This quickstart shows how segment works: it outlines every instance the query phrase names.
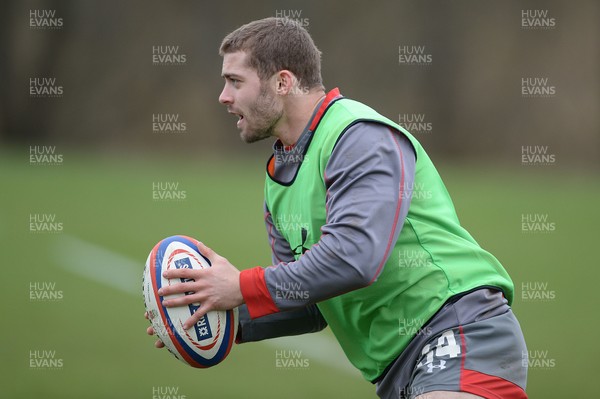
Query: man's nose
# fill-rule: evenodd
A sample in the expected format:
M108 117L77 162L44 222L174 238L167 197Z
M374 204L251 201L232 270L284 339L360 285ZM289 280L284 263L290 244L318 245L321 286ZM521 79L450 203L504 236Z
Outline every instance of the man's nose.
M233 101L233 99L226 86L225 86L219 96L219 101L221 104L228 105L232 103Z

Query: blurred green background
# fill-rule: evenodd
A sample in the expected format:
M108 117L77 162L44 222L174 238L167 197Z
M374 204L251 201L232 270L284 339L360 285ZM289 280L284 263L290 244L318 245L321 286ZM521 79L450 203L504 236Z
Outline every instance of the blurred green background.
M422 118L428 129L412 129L431 154L451 194L462 222L482 246L501 260L516 284L514 310L522 325L530 352L529 396L533 398L595 397L595 362L600 350L589 342L599 324L595 286L600 276L598 256L593 252L598 238L600 187L599 5L595 2L487 1L276 2L138 1L123 3L90 1L7 1L0 4L0 42L7 56L0 59L0 240L5 267L0 338L1 397L22 398L154 398L170 392L177 399L258 397L265 398L375 398L374 388L349 366L328 330L310 336L235 346L227 360L214 369L196 370L182 364L166 352L153 349L153 339L145 335L140 277L149 251L162 237L182 233L201 239L241 269L270 263L262 216L262 184L271 142L247 146L239 141L234 122L217 101L221 86L218 46L223 36L244 22L284 12L304 20L322 52L325 85L369 104L394 120ZM522 77L546 78L557 93L551 97L523 98ZM187 60L181 65L155 65L152 60L152 46L176 45ZM52 78L65 89L61 98L30 96L30 78ZM421 46L433 57L429 65L399 65L399 46ZM64 25L58 29L33 29L30 25L30 10L53 10ZM525 29L522 25L522 10L543 11L556 22L552 29ZM152 131L154 114L177 115L187 128L178 132ZM296 369L276 367L281 351L295 351L309 366ZM523 147L545 147L552 161L522 164ZM180 200L155 200L155 184L170 185ZM61 155L54 159L32 158L32 148ZM522 218L547 219L533 223L541 230L525 231ZM55 218L45 226L59 231L35 231L41 220Z
M269 263L269 253L263 229L261 207L262 163L241 159L226 161L203 159L170 159L168 164L145 159L91 158L74 154L60 166L36 167L23 162L23 153L2 153L0 167L4 188L1 239L6 248L4 259L6 284L3 290L4 328L0 329L3 386L4 397L152 397L153 387L177 387L187 398L226 397L302 398L307 397L374 397L373 387L343 365L345 361L328 331L319 333L321 343L331 339L329 348L309 349L300 337L273 345L263 343L236 345L226 361L213 369L199 370L185 366L165 351L153 349L153 339L145 335L141 279L144 262L152 246L162 237L180 233L200 238L240 268ZM493 252L507 268L516 285L515 312L520 319L530 350L545 352L530 370L529 391L531 397L591 397L595 391L593 381L596 350L577 334L597 328L595 289L600 274L593 250L597 240L595 230L600 218L593 211L600 197L600 184L595 176L580 175L577 179L556 172L551 177L534 172L446 164L439 165L463 223L485 248ZM550 233L522 233L520 215L532 209L547 211L557 230ZM187 198L181 202L152 200L152 181L178 181ZM29 214L54 214L63 225L62 233L29 232ZM61 369L30 368L30 351L56 350L54 358L63 360ZM547 291L555 292L552 300L522 300L521 282L547 282ZM276 367L277 350L298 351L310 366L296 370ZM56 284L51 291L62 291L62 300L31 300L31 285L46 282ZM323 350L334 351L328 359L318 355Z

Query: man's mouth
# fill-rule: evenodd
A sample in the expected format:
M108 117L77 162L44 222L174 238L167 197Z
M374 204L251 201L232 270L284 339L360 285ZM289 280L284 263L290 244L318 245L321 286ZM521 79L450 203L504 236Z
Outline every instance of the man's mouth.
M238 113L231 111L228 112L238 117L237 126L239 128L241 124L244 119L244 118L243 114Z

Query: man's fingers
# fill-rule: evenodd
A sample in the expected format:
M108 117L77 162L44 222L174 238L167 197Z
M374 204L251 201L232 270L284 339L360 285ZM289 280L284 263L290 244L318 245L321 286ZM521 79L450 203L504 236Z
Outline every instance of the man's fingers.
M201 303L203 298L201 298L199 294L189 294L191 295L187 295L179 297L163 300L162 305L166 307L175 307L187 305L194 303Z
M218 256L215 251L214 251L203 243L199 242L197 246L198 246L199 252L204 256L210 260L211 264L215 261L216 256Z
M195 269L182 268L180 269L173 269L167 270L163 272L163 277L169 279L177 278L192 279L197 276L197 272L201 270Z
M155 335L155 331L154 330L151 326L146 329L147 334L151 336ZM165 346L163 342L159 340L157 340L154 345L157 348L162 348ZM146 314L147 316L147 313Z
M197 309L195 313L187 319L183 325L183 328L186 330L193 326L195 324L207 313L212 310L210 306L202 305L201 307Z
M183 283L178 283L167 286L165 286L158 290L158 295L163 296L180 293L195 292L197 288L197 284L194 282L187 282Z

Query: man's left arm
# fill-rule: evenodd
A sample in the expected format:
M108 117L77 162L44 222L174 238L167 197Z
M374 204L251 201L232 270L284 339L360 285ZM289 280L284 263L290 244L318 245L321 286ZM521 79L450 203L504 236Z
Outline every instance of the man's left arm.
M283 262L266 268L258 267L242 271L240 275L240 289L251 317L256 318L273 313L299 308L370 285L381 272L397 239L407 214L413 187L415 164L415 153L410 141L403 135L382 124L361 122L348 129L338 142L331 156L325 171L327 218L319 241L294 262Z
M199 245L200 252L211 261L212 267L202 270L176 269L163 272L164 278L184 278L192 281L161 288L158 293L162 296L185 292L192 294L162 301L164 306L173 307L199 302L201 306L183 325L187 329L209 311L231 309L245 303L251 319L283 311L298 309L370 285L381 272L393 248L407 215L414 181L415 153L410 141L403 135L383 125L363 122L353 126L342 136L333 151L325 171L327 217L320 239L296 261L280 263L266 268L256 267L241 272L226 259L203 244Z

